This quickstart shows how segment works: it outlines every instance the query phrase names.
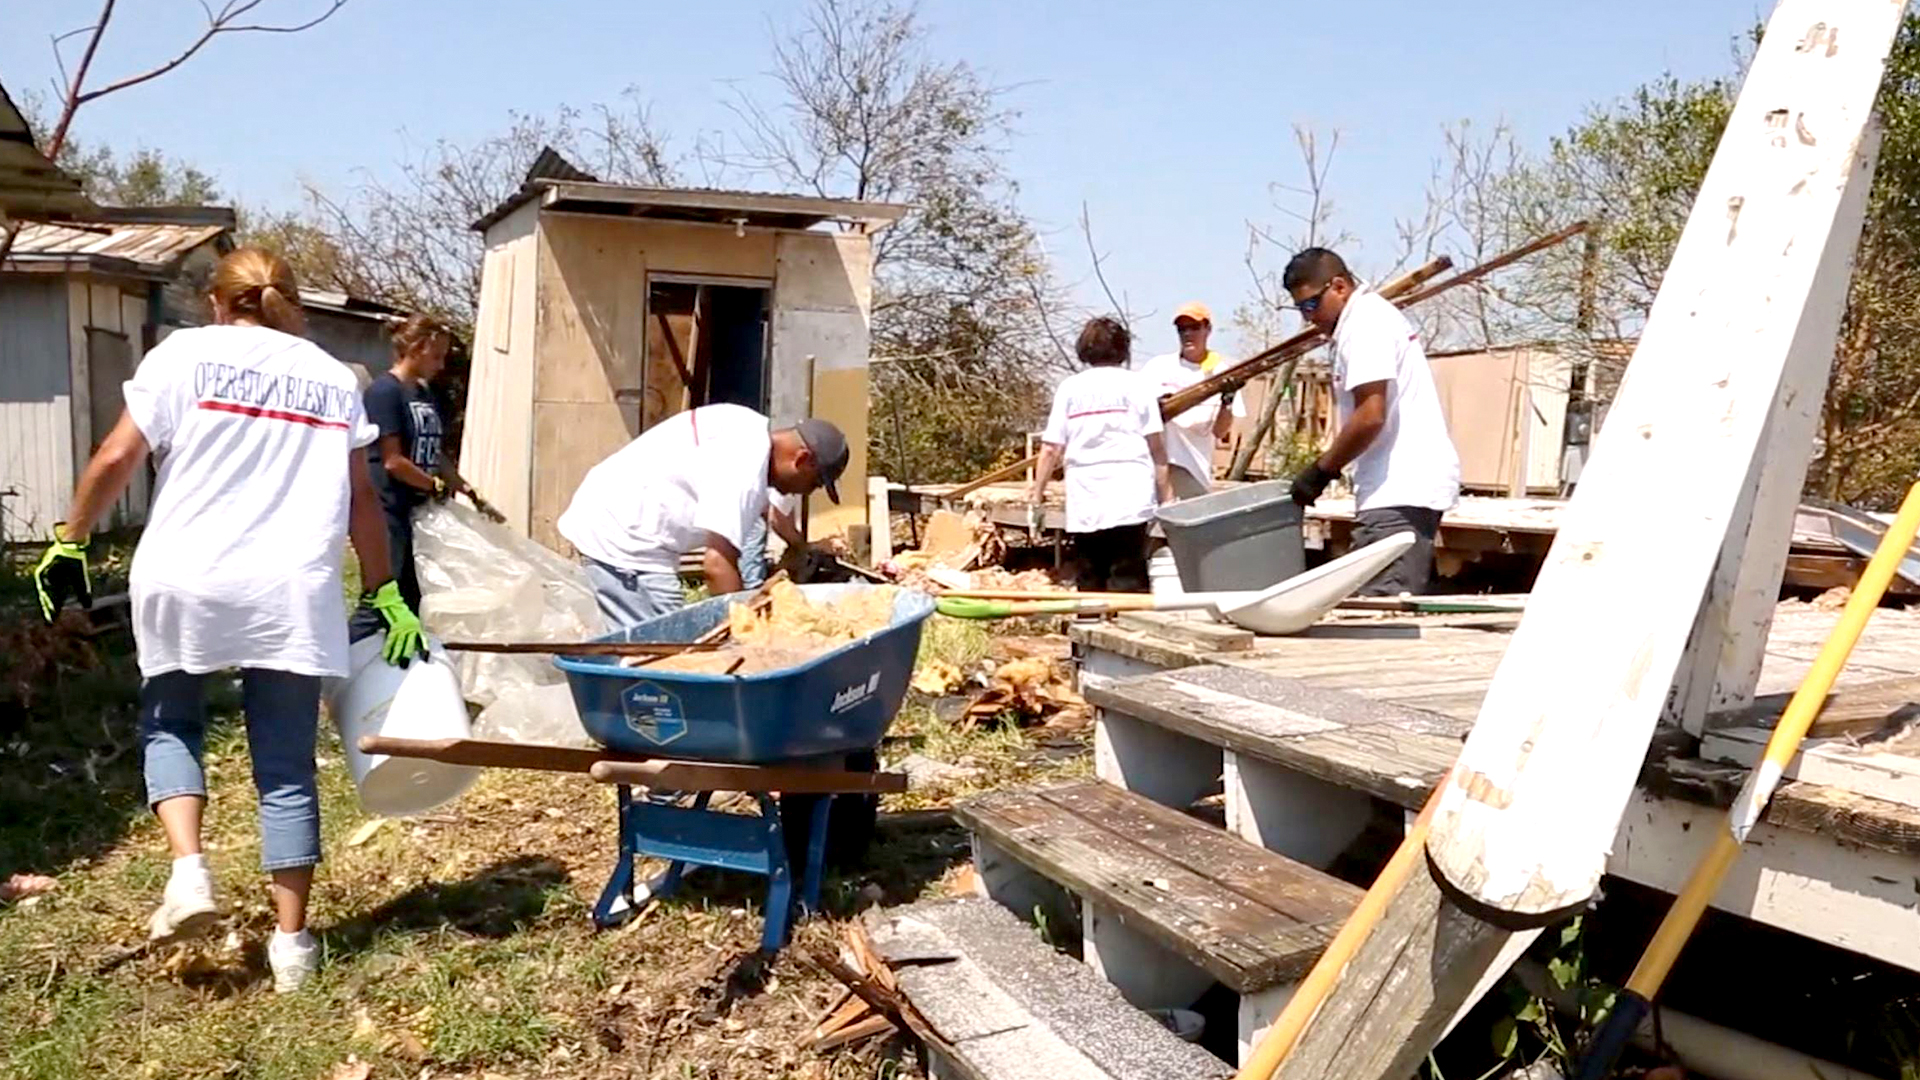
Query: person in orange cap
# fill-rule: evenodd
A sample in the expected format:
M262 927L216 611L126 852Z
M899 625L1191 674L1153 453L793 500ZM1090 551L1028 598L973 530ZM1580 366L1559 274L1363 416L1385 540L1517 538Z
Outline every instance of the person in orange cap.
M1213 455L1216 445L1231 438L1234 420L1245 415L1245 407L1230 389L1221 395L1216 405L1201 403L1166 421L1165 438L1175 498L1184 499L1211 492ZM1152 358L1140 370L1152 383L1159 398L1179 391L1211 375L1231 363L1226 357L1208 348L1212 326L1210 308L1196 301L1183 304L1175 311L1174 324L1180 343L1177 351Z

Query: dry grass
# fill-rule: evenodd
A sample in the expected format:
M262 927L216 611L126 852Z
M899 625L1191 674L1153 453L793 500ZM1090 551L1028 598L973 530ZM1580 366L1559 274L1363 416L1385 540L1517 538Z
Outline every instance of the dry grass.
M244 742L229 720L209 740L209 850L229 918L204 944L146 950L142 926L168 872L163 838L138 803L137 749L132 746L128 685L63 720L75 733L107 723L106 733L78 740L94 750L113 740L128 750L84 774L48 772L50 751L0 757L0 790L43 789L0 824L0 849L19 864L0 868L55 874L59 888L37 901L0 910L0 1078L324 1078L353 1056L379 1077L808 1077L817 1080L920 1075L905 1044L879 1041L818 1057L796 1046L840 989L797 959L868 902L898 903L941 891L968 853L958 829L883 830L863 869L828 879L825 917L800 925L794 946L763 971L757 961L760 879L706 870L692 877L680 894L628 928L596 933L588 911L615 858L611 791L580 777L492 772L457 803L423 819L387 822L356 847L347 842L366 824L333 744L323 751L324 864L315 890L315 928L327 949L323 973L299 995L272 994L262 951L271 923L258 864L258 838ZM920 808L1000 782L1084 767L1084 748L1050 746L1014 727L955 732L923 701L903 712L887 755L914 751L981 771L959 786L893 799L889 806ZM979 627L932 621L925 654L976 665L994 644Z

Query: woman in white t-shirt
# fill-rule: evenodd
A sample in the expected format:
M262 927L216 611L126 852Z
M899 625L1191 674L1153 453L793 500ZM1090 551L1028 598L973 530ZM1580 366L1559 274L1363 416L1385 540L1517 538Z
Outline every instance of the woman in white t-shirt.
M1147 529L1157 504L1173 500L1162 420L1153 382L1144 374L1128 369L1131 333L1114 318L1090 319L1078 337L1075 352L1088 369L1063 379L1055 391L1030 498L1035 511L1043 506L1046 487L1056 466L1065 464L1066 528L1086 569L1078 584L1085 591L1145 591L1146 583Z
M214 273L211 300L215 325L175 331L146 355L124 389L125 411L80 478L69 512L35 571L44 615L52 621L69 597L90 603L85 555L90 531L151 455L157 464L157 489L130 568L131 603L141 675L140 724L148 799L162 823L175 861L160 906L151 919L151 937L162 942L205 933L220 917L200 837L207 790L201 765L206 675L239 668L262 836L262 856L279 925L267 949L277 991L296 989L317 966L319 948L305 927L308 893L321 852L314 752L321 678L350 674L340 547L350 532L368 592L362 602L385 619L387 662L403 664L421 649L420 626L391 579L384 520L362 454L375 437L351 371L306 339L293 274L282 259L258 249L240 249L224 258Z

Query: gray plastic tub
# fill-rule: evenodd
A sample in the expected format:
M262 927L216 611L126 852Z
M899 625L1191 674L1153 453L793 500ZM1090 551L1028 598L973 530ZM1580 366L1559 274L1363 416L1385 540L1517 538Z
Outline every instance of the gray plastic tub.
M1303 513L1290 497L1290 481L1278 480L1247 485L1161 507L1157 513L1185 592L1260 590L1299 574L1304 568Z

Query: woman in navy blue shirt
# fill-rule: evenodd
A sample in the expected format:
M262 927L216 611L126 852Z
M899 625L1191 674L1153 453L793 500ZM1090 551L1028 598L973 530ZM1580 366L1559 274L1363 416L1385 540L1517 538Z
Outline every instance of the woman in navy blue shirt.
M389 370L373 380L364 393L366 415L379 429L379 439L369 449L370 469L386 516L394 574L402 596L416 612L422 599L413 556L412 511L429 497L441 499L450 494L471 491L445 458L443 444L446 428L429 382L443 370L453 339L451 331L431 317L416 314L395 325L390 332L395 358Z

